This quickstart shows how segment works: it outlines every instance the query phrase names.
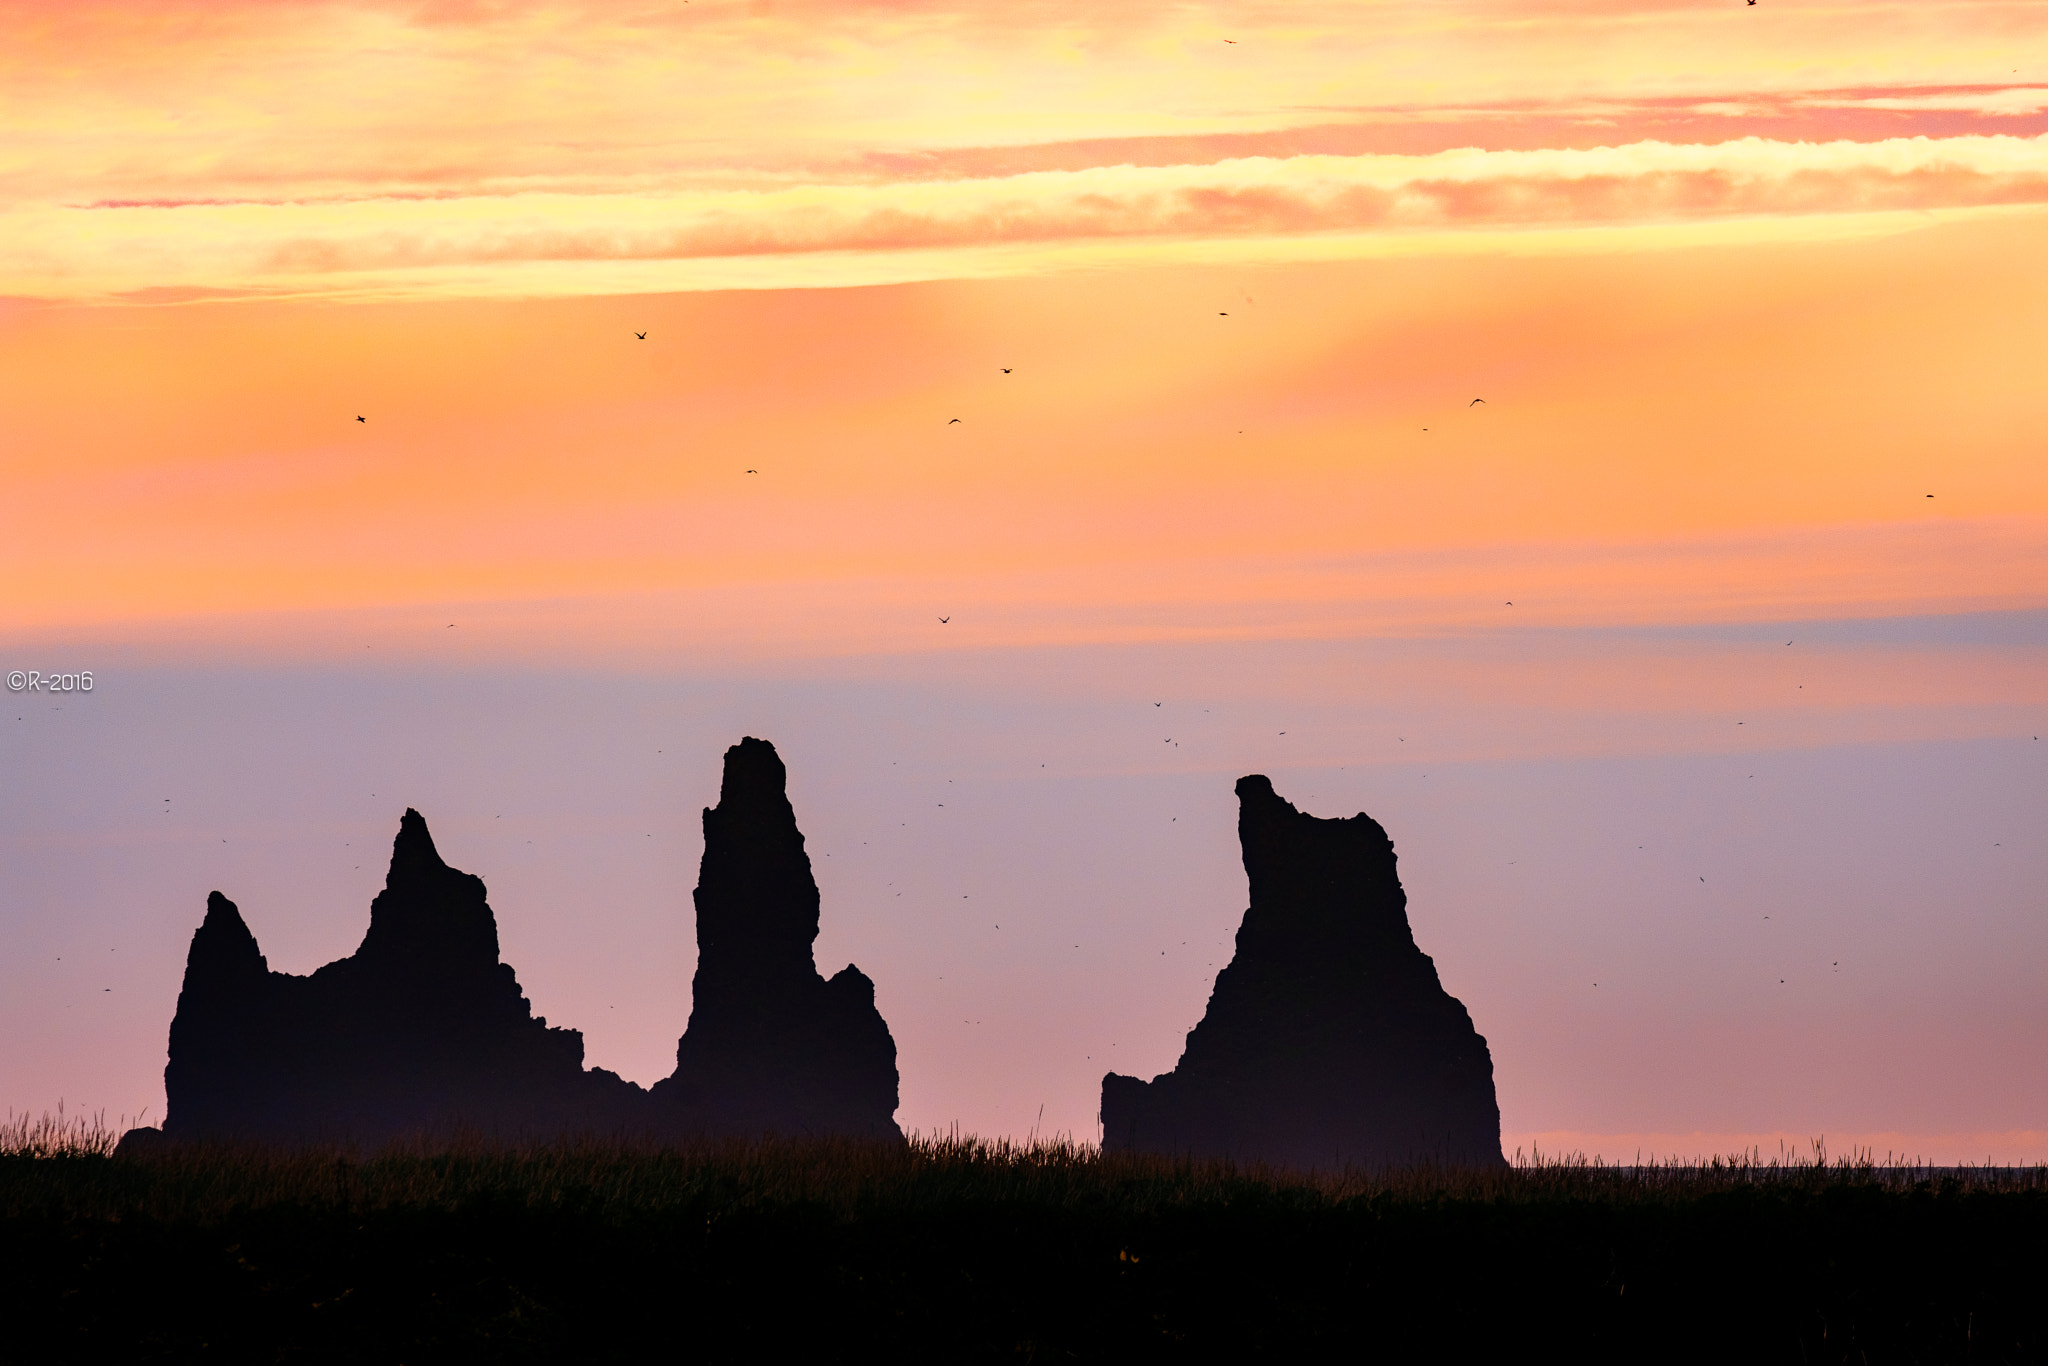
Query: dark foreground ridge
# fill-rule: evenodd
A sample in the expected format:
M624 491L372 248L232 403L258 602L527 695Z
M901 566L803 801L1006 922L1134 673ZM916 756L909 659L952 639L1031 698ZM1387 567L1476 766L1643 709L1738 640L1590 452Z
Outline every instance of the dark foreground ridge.
M123 1144L130 1152L158 1141L216 1139L377 1145L399 1138L470 1133L507 1139L592 1135L838 1134L897 1138L895 1044L873 1004L873 985L851 966L826 983L811 966L820 902L772 745L749 738L727 753L722 803L705 814L706 849L697 897L701 954L692 1021L680 1047L678 1073L649 1092L604 1069L584 1069L582 1034L535 1017L511 966L500 961L496 924L482 880L444 863L419 812L407 809L401 822L385 887L372 903L369 929L356 953L302 977L272 971L234 903L216 891L193 938L170 1036L164 1128L133 1130Z
M838 1139L666 1146L599 1144L389 1150L368 1160L323 1149L171 1144L131 1160L10 1143L0 1128L0 1268L11 1338L78 1361L619 1362L720 1362L884 1360L913 1362L1566 1361L1577 1363L2012 1363L2048 1361L2048 1169L1962 1171L1752 1162L1624 1170L1569 1163L1322 1177L1069 1147Z
M1205 1017L1190 1033L1177 1068L1148 1082L1110 1072L1104 1079L1101 1106L1104 1152L1153 1151L1320 1168L1404 1165L1425 1162L1498 1167L1503 1162L1490 1052L1462 1004L1443 990L1432 962L1413 942L1392 845L1383 828L1364 813L1344 820L1305 815L1275 793L1269 778L1255 774L1238 780L1239 832L1251 894L1232 960L1218 975Z
M874 1002L874 983L851 964L826 981L814 966L813 945L819 931L820 895L786 789L786 769L771 743L749 737L726 751L719 805L703 811L704 850L695 900L699 951L690 1021L677 1047L677 1071L652 1089L655 1100L691 1115L700 1129L720 1133L838 1134L899 1139L896 1045Z

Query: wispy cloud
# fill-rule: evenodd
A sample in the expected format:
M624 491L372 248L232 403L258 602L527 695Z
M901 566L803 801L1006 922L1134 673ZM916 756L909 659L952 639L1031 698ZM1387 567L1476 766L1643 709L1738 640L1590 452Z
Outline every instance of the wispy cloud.
M1737 7L1656 0L1529 4L1490 0L1270 5L829 3L818 0L437 0L433 3L1 3L0 293L47 298L508 294L846 282L988 271L962 253L1004 251L1002 270L1039 268L1084 242L1181 244L1340 234L1440 233L1962 208L2037 200L2048 75L2021 56L2048 40L2048 9L1998 0ZM714 271L616 270L620 263L748 263Z
M1522 151L1451 150L1422 156L1254 157L1201 165L1100 167L975 179L803 184L777 190L504 194L301 202L120 202L15 207L0 215L0 294L107 297L154 289L313 293L361 290L443 292L447 268L467 268L463 292L525 292L535 288L530 270L492 283L488 268L567 263L883 254L986 246L1057 245L1128 240L1276 240L1311 235L1678 223L1705 219L1934 210L2048 202L2048 137L1985 136L1807 144L1748 138L1714 144L1639 143L1616 147ZM765 276L759 283L831 283L808 261L796 277Z

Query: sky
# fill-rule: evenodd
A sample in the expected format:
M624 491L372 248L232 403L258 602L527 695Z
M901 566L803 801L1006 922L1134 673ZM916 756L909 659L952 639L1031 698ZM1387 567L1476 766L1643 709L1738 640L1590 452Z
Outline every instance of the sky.
M304 973L355 947L403 809L420 808L450 863L481 876L535 1011L586 1033L588 1060L646 1084L671 1070L695 955L688 897L724 748L751 733L778 744L824 896L820 967L861 966L899 1043L905 1128L1095 1139L1100 1075L1171 1068L1245 908L1231 785L1253 771L1313 815L1373 814L1395 840L1417 939L1492 1045L1507 1149L1605 1156L1871 1149L1941 1161L2048 1160L2048 393L2048 7L2026 3L1022 3L0 3L0 670L93 674L91 692L9 691L0 763L0 1109L161 1116L165 1036L190 935L215 887L238 902L275 969Z

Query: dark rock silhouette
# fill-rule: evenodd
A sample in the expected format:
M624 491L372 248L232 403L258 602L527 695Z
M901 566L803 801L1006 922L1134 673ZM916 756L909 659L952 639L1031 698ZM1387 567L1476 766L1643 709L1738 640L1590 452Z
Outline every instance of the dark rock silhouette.
M164 1127L130 1131L121 1150L136 1154L164 1141L208 1138L379 1143L395 1138L473 1132L505 1138L549 1138L577 1134L688 1135L837 1134L898 1139L896 1045L874 1004L873 984L851 965L826 982L812 965L820 898L785 789L785 771L771 744L749 737L727 752L720 803L704 812L705 850L696 897L700 953L692 1012L674 1075L646 1091L603 1069L584 1070L582 1034L534 1018L511 966L500 962L496 925L482 880L445 865L417 811L403 815L384 891L372 902L370 926L357 952L304 977L272 972L234 903L216 891L193 938L170 1036Z
M1320 1168L1402 1165L1420 1161L1501 1165L1499 1119L1489 1049L1460 1002L1443 990L1432 962L1413 942L1392 844L1381 826L1363 813L1348 819L1321 819L1302 813L1275 793L1269 779L1254 774L1238 781L1239 832L1251 896L1231 962L1218 974L1206 1014L1190 1033L1177 1067L1149 1082L1113 1073L1104 1077L1101 1107L1104 1150L1165 1152Z
M695 900L699 952L691 1016L678 1046L676 1072L652 1088L655 1100L687 1116L693 1127L720 1133L840 1134L899 1138L896 1045L874 1002L874 984L851 964L826 981L814 967L813 945L819 930L820 896L786 790L786 769L770 742L748 737L726 751L719 804L703 812L704 848Z
M357 952L303 977L272 972L234 903L215 891L192 942L169 1043L163 1136L381 1142L401 1135L447 1133L459 1128L511 1137L647 1126L650 1111L644 1091L603 1069L584 1071L582 1034L534 1018L511 966L500 962L496 927L482 880L443 863L422 816L408 808L401 822L385 887L372 903L370 926Z

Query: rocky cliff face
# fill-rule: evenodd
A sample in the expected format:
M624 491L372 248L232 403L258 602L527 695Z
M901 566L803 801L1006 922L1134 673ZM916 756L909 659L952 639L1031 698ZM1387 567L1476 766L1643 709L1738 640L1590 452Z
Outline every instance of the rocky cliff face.
M766 1132L901 1137L893 1117L899 1098L895 1043L874 1002L873 983L851 965L825 980L814 967L813 945L819 929L820 895L786 789L786 768L770 743L749 737L726 751L719 804L703 812L704 850L695 900L699 950L690 1020L678 1046L676 1072L653 1088L655 1099L706 1131L751 1135Z
M302 978L271 971L234 903L215 891L192 943L170 1039L164 1136L380 1142L406 1133L448 1133L459 1127L511 1137L643 1127L650 1116L645 1093L608 1071L582 1069L582 1035L535 1018L510 966L499 961L496 927L482 880L445 865L420 814L408 809L401 822L385 887L372 903L370 927L356 953Z
M1219 973L1205 1016L1191 1033L1177 1068L1148 1082L1112 1073L1104 1077L1101 1110L1105 1151L1152 1151L1221 1156L1303 1167L1400 1165L1422 1160L1498 1166L1502 1159L1490 1053L1462 1004L1443 990L1431 960L1413 942L1391 842L1382 827L1362 813L1345 820L1307 816L1276 794L1265 776L1239 780L1239 834L1251 893L1232 961Z

